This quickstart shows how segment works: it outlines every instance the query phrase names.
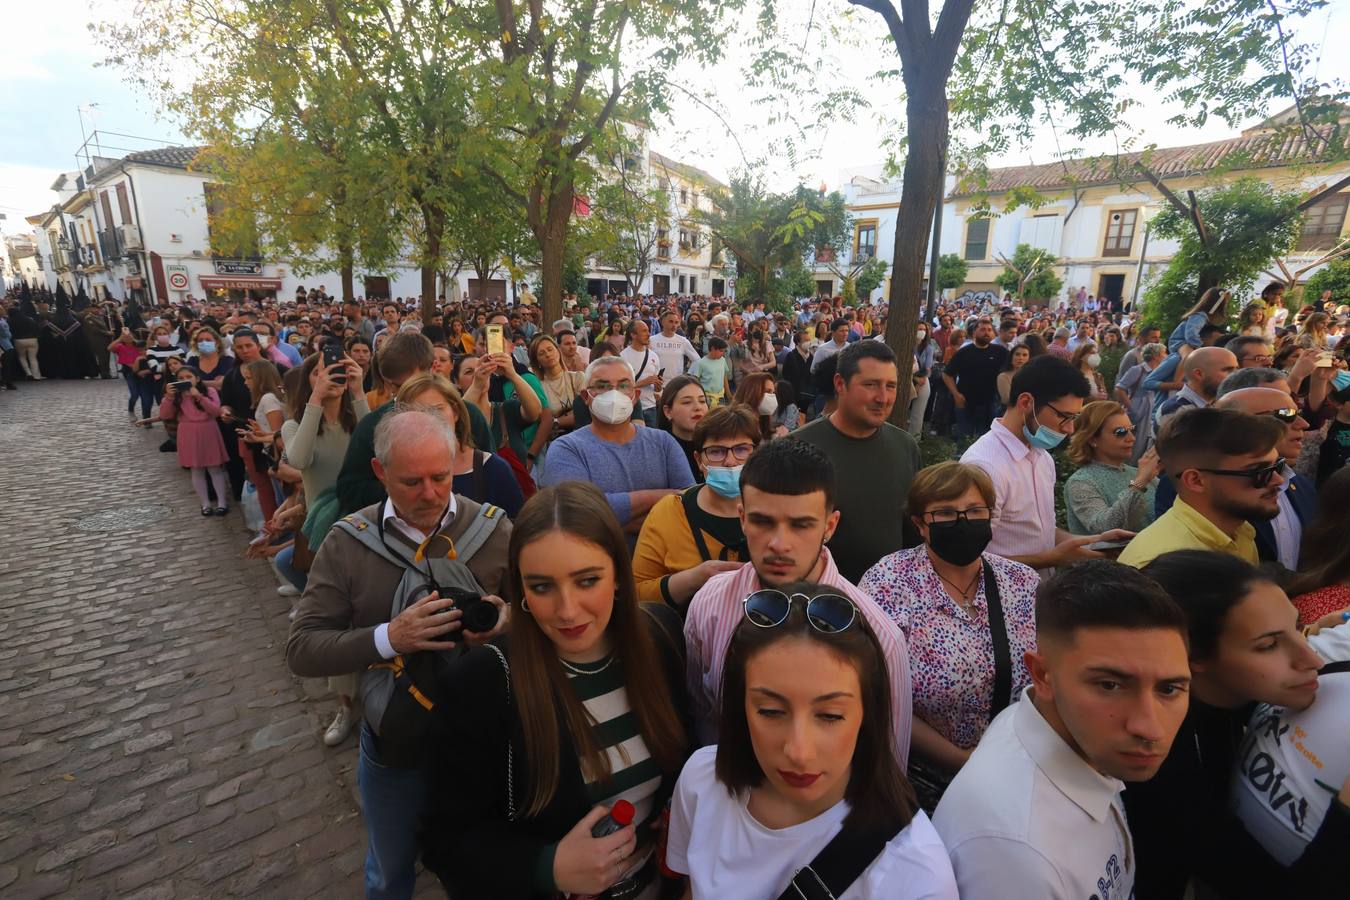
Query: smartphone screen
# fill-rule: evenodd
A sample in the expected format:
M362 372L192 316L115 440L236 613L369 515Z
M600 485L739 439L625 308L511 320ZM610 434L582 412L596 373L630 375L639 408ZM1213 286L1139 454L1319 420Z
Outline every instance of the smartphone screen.
M487 352L490 354L500 354L504 352L504 344L503 327L499 324L487 324L486 329Z

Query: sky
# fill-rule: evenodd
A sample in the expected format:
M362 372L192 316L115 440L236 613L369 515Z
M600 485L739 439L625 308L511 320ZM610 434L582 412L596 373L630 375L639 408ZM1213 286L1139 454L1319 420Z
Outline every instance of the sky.
M7 34L6 53L0 57L0 215L0 234L29 230L22 217L50 208L56 197L48 188L59 172L75 169L76 152L91 129L138 137L105 138L104 155L117 156L163 142L188 143L188 139L116 70L97 66L105 54L88 31L90 21L130 21L135 0L10 0L0 12L0 32ZM842 76L865 94L871 107L858 113L856 122L831 121L810 129L793 160L786 150L795 131L774 120L783 110L755 101L754 93L739 89L739 67L751 50L741 44L728 48L723 64L706 68L688 64L670 74L677 85L670 118L657 124L650 137L653 150L705 169L724 181L748 159L766 161L771 186L782 190L798 182L838 187L843 169L880 164L886 153L879 147L875 112L894 114L899 104L892 88L875 82L873 72L897 64L879 17L865 11L857 22L866 37L862 46L826 57L833 76ZM1146 143L1169 146L1221 139L1235 130L1217 120L1202 130L1181 130L1164 123L1173 110L1147 103L1129 112L1125 128ZM1350 3L1335 2L1305 23L1300 39L1327 48L1350 46ZM814 9L811 47L824 44L822 23L848 10L846 0L783 0L804 22L808 9ZM1057 146L1046 128L1030 144L989 162L993 165L1051 162ZM1324 52L1317 64L1320 78L1350 81L1350 53ZM1079 145L1085 153L1110 152L1111 138Z

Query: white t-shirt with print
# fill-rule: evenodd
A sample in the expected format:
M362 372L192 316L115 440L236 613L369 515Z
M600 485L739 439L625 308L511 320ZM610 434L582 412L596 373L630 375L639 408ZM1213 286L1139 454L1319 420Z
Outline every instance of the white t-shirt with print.
M1350 732L1346 724L1350 717L1350 671L1321 676L1315 702L1302 712L1261 703L1252 714L1233 774L1230 799L1235 813L1249 833L1282 865L1288 866L1297 861L1322 824L1326 812L1350 772ZM1327 663L1350 659L1350 623L1322 631L1308 641Z
M781 829L769 829L755 820L746 807L748 793L733 797L715 777L715 745L697 750L683 769L673 797L667 849L667 867L690 876L694 900L705 898L736 898L740 900L776 900L789 884L795 871L810 862L840 830L850 807L844 800L807 822ZM945 848L924 812L918 810L910 824L894 837L839 900L958 900L956 882Z

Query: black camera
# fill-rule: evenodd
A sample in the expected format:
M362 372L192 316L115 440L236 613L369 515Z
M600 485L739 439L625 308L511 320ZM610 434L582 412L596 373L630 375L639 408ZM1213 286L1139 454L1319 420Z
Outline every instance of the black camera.
M454 600L454 608L461 611L460 630L450 632L440 637L439 641L456 641L460 639L462 632L484 633L492 630L499 622L499 611L496 605L484 599L481 594L466 589L451 587L442 587L437 590L441 598L448 598Z

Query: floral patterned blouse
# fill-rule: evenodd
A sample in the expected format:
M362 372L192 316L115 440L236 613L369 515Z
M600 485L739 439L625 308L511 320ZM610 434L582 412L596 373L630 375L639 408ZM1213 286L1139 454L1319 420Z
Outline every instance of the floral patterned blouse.
M959 748L972 749L990 722L994 675L993 648L985 590L982 578L968 614L946 592L923 545L885 556L865 573L858 587L874 598L906 636L912 673L914 714ZM1039 580L1035 569L987 552L981 557L993 567L1009 637L1014 698L1030 683L1023 653L1036 650L1034 617L1035 595Z

